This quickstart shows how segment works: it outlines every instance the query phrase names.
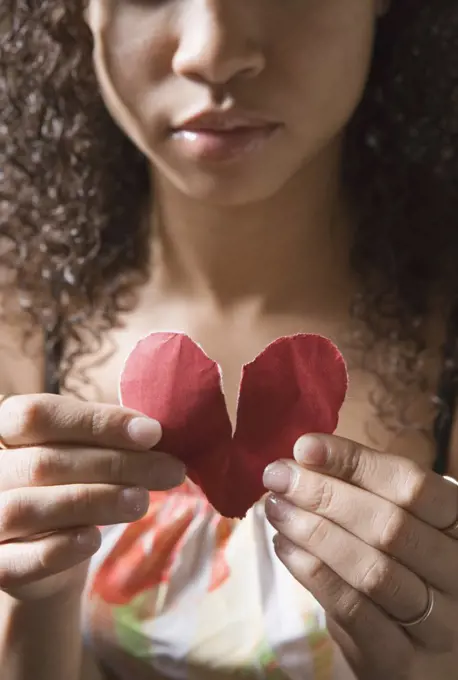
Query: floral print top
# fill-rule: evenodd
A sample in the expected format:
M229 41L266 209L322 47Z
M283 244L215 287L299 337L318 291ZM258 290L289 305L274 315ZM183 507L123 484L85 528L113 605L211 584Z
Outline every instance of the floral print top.
M88 638L103 666L118 680L154 680L165 677L175 680L229 680L234 677L281 680L353 680L353 676L339 650L328 635L324 613L318 603L289 573L276 557L272 545L273 530L265 518L262 500L241 520L231 520L219 515L193 483L187 480L181 487L169 492L152 492L149 511L143 519L132 524L104 528L102 546L92 563L88 581L83 624Z

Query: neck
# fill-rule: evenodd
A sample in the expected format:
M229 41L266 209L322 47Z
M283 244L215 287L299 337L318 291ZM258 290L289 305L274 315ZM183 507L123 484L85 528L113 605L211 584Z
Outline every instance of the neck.
M155 287L158 293L189 298L207 298L220 309L250 301L264 308L283 308L285 301L301 300L301 304L320 305L322 299L329 299L330 289L348 289L348 267L349 229L340 176L340 144L322 154L306 167L302 168L277 194L263 201L241 206L214 206L181 193L162 176L155 176L155 225L153 242Z

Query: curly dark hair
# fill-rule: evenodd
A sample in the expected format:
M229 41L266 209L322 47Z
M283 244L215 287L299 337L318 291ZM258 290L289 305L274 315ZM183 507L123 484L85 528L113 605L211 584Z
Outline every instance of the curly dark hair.
M60 369L62 381L77 357L93 351L109 329L119 323L121 313L135 304L135 288L148 278L148 236L139 217L150 190L146 160L110 118L101 98L92 65L92 39L82 17L84 0L2 0L0 10L0 253L1 284L29 320L29 328L43 328L51 354L63 342L66 349ZM458 297L458 9L456 0L396 0L387 16L380 21L372 69L365 95L348 131L343 174L358 214L351 260L361 280L361 292L352 310L354 318L364 323L364 364L379 374L388 397L377 406L387 421L400 422L402 410L393 396L412 386L429 389L423 356L428 346L427 327L435 302L448 329L438 406L453 389L456 379L458 325L455 307ZM376 348L383 348L383 367L377 366ZM450 417L443 407L441 419Z

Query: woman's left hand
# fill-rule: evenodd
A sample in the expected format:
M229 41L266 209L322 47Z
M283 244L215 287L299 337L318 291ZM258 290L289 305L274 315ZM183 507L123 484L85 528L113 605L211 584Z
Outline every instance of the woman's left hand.
M280 461L267 468L264 479L265 487L272 492L266 500L267 517L278 533L275 539L276 552L289 571L320 602L327 614L330 632L341 648L359 680L394 680L407 677L418 650L436 653L453 650L458 639L458 490L456 484L403 458L373 451L350 441L333 436L307 435L299 440L295 448L295 461Z

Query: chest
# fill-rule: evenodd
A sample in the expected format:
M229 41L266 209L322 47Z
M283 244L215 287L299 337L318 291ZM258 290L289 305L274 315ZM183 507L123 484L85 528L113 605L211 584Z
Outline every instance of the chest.
M221 317L210 313L205 307L201 308L182 303L155 306L153 314L149 300L146 296L135 312L130 314L121 328L111 331L100 353L78 359L70 376L70 384L84 398L110 403L118 403L118 382L125 360L138 339L153 331L175 330L189 334L222 369L226 402L231 419L234 424L242 365L250 361L278 336L310 332L327 336L340 347L349 365L350 384L346 400L340 414L337 434L363 443L377 449L413 458L421 464L431 466L435 455L433 441L415 428L407 428L400 434L395 434L384 422L381 416L392 395L380 390L380 373L364 367L364 355L356 356L352 347L348 347L348 317L337 312L328 317L318 316L271 315L255 320L251 309L238 309ZM0 352L2 370L0 392L31 393L41 391L44 383L43 348L38 342L29 354L25 355L18 340ZM432 418L429 395L416 394L414 409L408 413L411 421L430 429ZM458 476L458 433L457 426L452 444L450 474ZM436 364L433 368L432 383L436 380L439 368ZM85 383L80 382L82 369L86 378ZM401 399L400 412L405 405Z
M86 365L89 384L82 390L85 397L108 402L117 402L119 377L128 354L139 339L151 332L174 330L189 334L221 368L222 372L226 403L231 420L235 426L237 404L242 366L250 362L269 344L280 336L311 332L327 336L340 347L349 364L350 383L346 400L340 414L337 434L363 443L376 449L410 457L426 466L431 466L434 458L434 445L431 439L413 428L397 434L384 424L380 414L391 395L380 392L379 377L370 370L365 370L353 351L346 351L343 331L345 320L339 318L327 319L300 317L268 317L254 323L250 313L239 312L223 320L198 310L191 312L185 308L169 306L157 312L152 320L150 316L140 314L132 317L124 328L113 331L106 349L108 355L104 361L94 358ZM428 397L419 395L413 416L428 426L432 420Z

